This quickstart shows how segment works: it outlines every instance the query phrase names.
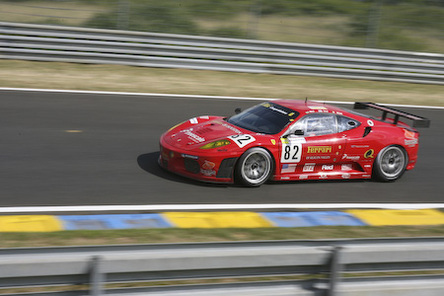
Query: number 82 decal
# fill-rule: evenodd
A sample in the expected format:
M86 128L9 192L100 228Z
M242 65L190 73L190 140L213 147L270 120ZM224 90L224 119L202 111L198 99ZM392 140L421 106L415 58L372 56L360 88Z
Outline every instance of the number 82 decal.
M299 163L301 159L302 151L302 143L306 142L304 141L295 141L291 142L287 143L283 143L282 147L281 158L281 163Z
M228 138L235 142L240 148L242 148L247 145L255 141L256 140L253 136L246 134L239 134L241 135L237 135L229 136Z

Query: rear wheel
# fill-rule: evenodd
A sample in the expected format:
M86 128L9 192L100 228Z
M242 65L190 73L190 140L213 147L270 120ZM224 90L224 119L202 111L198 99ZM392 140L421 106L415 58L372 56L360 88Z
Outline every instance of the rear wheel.
M379 153L375 160L374 167L374 175L378 180L383 181L392 181L396 180L401 177L405 170L407 165L407 157L406 153L404 149L398 146L388 146L383 149Z
M246 151L239 159L236 166L236 179L244 185L251 186L259 186L266 182L270 178L272 171L273 163L272 158L267 150L257 147L256 148L252 148Z

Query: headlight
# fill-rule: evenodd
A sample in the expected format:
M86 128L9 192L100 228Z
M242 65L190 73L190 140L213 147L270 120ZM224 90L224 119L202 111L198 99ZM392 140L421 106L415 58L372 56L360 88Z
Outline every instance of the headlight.
M217 148L231 144L232 143L228 140L219 140L203 145L205 146L200 147L200 149L210 149Z

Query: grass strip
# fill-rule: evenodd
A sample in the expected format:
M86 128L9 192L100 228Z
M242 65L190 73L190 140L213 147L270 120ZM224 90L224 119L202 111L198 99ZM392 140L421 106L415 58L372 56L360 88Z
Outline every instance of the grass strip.
M304 227L294 228L222 228L208 229L200 228L182 229L178 228L158 229L143 229L66 231L42 233L40 232L0 233L0 248L25 247L61 246L80 245L96 245L129 244L168 243L195 242L249 241L260 240L297 240L355 238L402 237L421 237L444 236L444 224L434 226L335 226Z
M101 65L49 62L41 62L10 60L0 60L0 87L52 89L106 91L175 94L202 95L268 98L299 99L305 99L333 101L372 101L380 103L387 103L438 106L444 106L444 85L413 84L405 83L339 79L303 76L262 74L239 73L216 71L180 69L170 69L126 66L116 65Z

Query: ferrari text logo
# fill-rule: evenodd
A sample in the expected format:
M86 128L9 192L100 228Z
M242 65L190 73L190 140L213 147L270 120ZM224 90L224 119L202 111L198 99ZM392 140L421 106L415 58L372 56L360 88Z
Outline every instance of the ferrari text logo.
M332 151L332 147L330 146L309 146L307 150L307 153L331 153Z

